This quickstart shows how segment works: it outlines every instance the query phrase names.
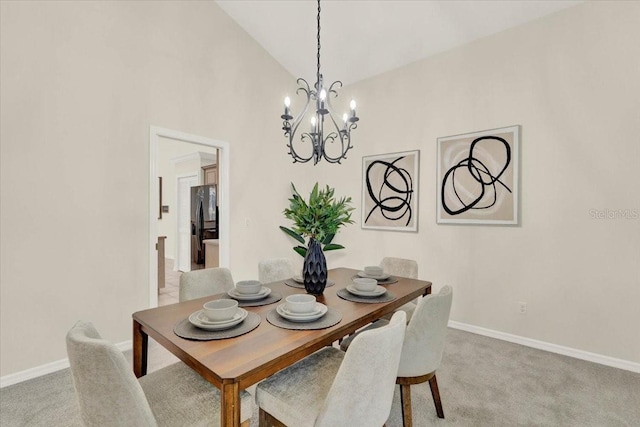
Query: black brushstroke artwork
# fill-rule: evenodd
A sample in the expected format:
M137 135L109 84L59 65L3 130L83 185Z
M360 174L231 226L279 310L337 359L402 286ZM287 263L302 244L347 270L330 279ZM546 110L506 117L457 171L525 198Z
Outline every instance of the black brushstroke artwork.
M500 180L501 177L511 162L511 148L505 139L495 136L484 136L476 139L470 145L468 157L464 159L449 169L443 177L441 189L441 197L443 209L450 215L458 215L472 209L488 209L495 205L497 198L496 182L498 183L511 193L511 189ZM501 142L504 146L506 152L505 163L501 170L494 176L487 166L473 156L476 145L484 140L493 140ZM480 194L471 203L465 204L459 195L456 186L455 175L458 168L466 168L471 176L480 184ZM450 209L445 198L445 190L448 179L451 179L451 185L458 200L463 207L457 210ZM492 201L486 205L478 206L478 203L484 198L487 187L492 193Z
M365 181L368 193L374 205L368 213L365 222L365 224L373 213L378 210L385 219L393 221L399 221L406 217L405 227L409 225L411 221L412 215L411 201L413 196L413 180L409 172L404 168L399 167L395 164L405 158L405 155L390 162L381 160L376 160L371 162L366 171ZM376 193L372 187L372 180L370 175L374 166L379 166L385 168L382 181ZM391 193L392 195L383 197L383 190L385 194ZM394 177L395 185L390 179ZM380 171L376 171L376 176L379 172Z

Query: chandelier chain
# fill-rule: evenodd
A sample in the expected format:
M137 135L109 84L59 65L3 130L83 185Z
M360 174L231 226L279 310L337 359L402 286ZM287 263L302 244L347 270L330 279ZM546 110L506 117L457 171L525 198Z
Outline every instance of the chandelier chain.
M321 47L320 38L320 15L321 9L320 4L320 0L318 0L318 4L317 25L317 82L321 81L320 80L320 66L321 68L320 59L320 51ZM318 91L321 88L317 88Z

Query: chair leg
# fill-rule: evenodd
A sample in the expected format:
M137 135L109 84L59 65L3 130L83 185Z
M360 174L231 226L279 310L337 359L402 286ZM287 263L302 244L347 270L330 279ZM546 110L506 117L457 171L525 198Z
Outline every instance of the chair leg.
M435 373L429 381L429 383L433 398L438 418L444 418L444 415L440 397L436 378Z
M400 384L400 392L403 422L403 427L412 427L411 397L410 386L409 384Z
M266 412L261 408L259 408L259 427L267 427Z
M286 427L286 425L261 408L259 408L259 427Z

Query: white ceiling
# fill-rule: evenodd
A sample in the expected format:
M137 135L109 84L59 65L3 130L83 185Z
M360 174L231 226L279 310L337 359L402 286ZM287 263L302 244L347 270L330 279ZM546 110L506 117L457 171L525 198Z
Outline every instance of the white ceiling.
M361 0L326 0L321 3L321 69L326 81L341 80L345 85L364 79L470 42L474 40L527 22L577 4L583 1L539 0L531 1L511 0L491 1ZM317 2L306 0L216 0L217 4L227 13L295 77L302 77L311 83L315 81L316 65L316 24Z

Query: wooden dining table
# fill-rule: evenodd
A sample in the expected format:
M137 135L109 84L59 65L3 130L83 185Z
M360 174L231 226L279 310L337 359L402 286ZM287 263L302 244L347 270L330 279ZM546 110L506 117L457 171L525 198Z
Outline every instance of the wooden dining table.
M174 326L202 307L205 302L219 298L228 298L226 293L140 311L133 314L133 369L137 378L147 374L148 336L152 338L215 386L221 390L221 426L226 427L240 427L240 391L260 381L316 351L350 334L389 313L415 298L431 293L431 282L420 280L397 277L398 282L384 286L396 295L396 299L390 302L372 303L361 303L348 301L339 297L336 293L351 283L358 270L346 268L329 269L329 280L335 281L335 285L325 288L324 294L317 296L317 301L340 311L342 318L340 322L328 328L316 330L294 330L277 327L266 321L267 313L276 308L289 295L306 291L286 285L283 280L265 285L284 296L282 301L268 305L243 308L260 316L262 321L257 328L241 336L219 340L199 341L184 339L174 334Z

